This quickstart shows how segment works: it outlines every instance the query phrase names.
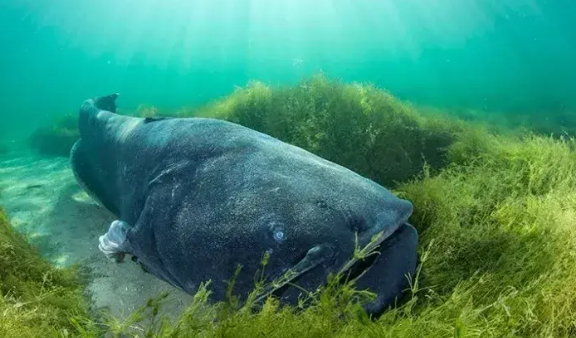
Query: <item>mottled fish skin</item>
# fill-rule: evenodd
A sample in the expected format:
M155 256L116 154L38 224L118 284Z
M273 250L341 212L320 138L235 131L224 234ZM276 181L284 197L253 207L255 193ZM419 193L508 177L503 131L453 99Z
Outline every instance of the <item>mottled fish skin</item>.
M413 272L415 268L417 233L406 223L412 212L412 203L397 197L380 185L345 168L267 135L227 121L204 118L183 118L149 119L123 116L98 108L98 100L89 99L82 104L79 114L80 139L71 153L72 167L78 180L85 189L120 220L132 226L126 236L129 250L150 273L187 292L194 293L201 282L211 280L212 301L224 300L228 280L233 276L238 264L243 267L236 280L234 290L242 299L253 289L255 277L265 251L271 255L265 271L268 278L276 278L294 266L310 265L295 283L310 291L325 283L328 273L337 271L352 257L355 247L367 245L375 234L382 233L386 239L400 229L409 235L401 236L403 252L395 255L394 272L381 271L396 276L389 289L386 285L368 285L371 289L396 295L403 285L404 274ZM294 301L296 287L286 291L287 301Z

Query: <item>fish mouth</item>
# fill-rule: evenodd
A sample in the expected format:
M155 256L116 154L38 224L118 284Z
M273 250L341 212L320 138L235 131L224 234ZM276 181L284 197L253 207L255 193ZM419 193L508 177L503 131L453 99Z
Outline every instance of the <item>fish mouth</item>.
M361 248L357 246L351 258L332 271L337 273L339 284L350 282L366 288L377 294L377 299L364 308L370 313L376 313L389 303L391 296L397 294L399 287L406 285L402 281L405 272L410 273L415 270L417 237L415 229L409 223L402 223L397 226L379 231ZM256 298L257 303L271 295L282 294L281 290L292 284L297 280L309 273L317 267L330 261L335 255L334 249L327 245L319 245L309 250L306 256L275 281L264 287ZM397 267L397 259L404 260L408 259ZM387 273L388 268L394 270L393 274ZM404 239L409 238L408 244ZM402 270L400 275L397 270Z
M380 231L364 248L355 252L354 257L344 264L338 273L343 276L346 275L346 279L350 281L358 280L372 268L378 258L379 255L382 255L387 248L386 245L389 245L392 240L395 240L399 233L402 233L407 230L413 230L414 228L408 223L403 223L389 236L384 237Z
M392 236L394 232L386 237L385 231L381 231L374 235L370 241L361 250L357 245L352 258L344 264L340 269L338 275L345 276L347 281L353 281L360 278L371 268L379 254L381 254L381 246L386 240ZM396 228L396 232L401 225Z
M410 286L410 278L415 275L418 263L418 232L410 223L404 223L389 237L379 243L367 256L361 257L345 270L345 281L353 281L354 288L358 290L367 290L376 295L375 299L364 304L363 307L369 315L380 316L386 309L401 300Z

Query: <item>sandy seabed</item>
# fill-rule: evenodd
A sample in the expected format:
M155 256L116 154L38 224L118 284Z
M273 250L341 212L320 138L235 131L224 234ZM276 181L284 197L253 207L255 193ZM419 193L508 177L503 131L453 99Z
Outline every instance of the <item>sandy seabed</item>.
M123 318L147 302L151 298L165 291L171 291L164 307L164 315L173 316L181 312L193 297L146 273L127 257L124 263L116 264L107 259L98 249L98 237L106 232L110 224L116 218L105 209L101 207L84 192L76 182L68 158L45 158L26 153L14 153L0 156L0 204L6 211L15 229L29 236L30 241L40 249L42 255L59 268L78 263L88 268L90 277L87 291L96 309L107 308L116 316Z

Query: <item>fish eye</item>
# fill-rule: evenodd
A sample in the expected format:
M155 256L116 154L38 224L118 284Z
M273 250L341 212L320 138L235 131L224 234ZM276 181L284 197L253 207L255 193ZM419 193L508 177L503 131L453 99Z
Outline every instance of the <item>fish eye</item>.
M284 239L285 235L283 231L282 230L278 230L274 232L274 239L279 242L282 242Z
M286 237L286 232L284 228L281 223L275 222L271 222L269 226L270 231L273 239L277 242L281 243L281 242L285 241Z

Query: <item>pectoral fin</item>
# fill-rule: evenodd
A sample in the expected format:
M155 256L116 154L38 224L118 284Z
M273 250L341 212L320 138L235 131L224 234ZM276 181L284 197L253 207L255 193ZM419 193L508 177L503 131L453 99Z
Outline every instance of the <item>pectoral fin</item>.
M110 227L107 233L99 237L99 250L106 255L106 257L115 262L119 263L123 261L126 253L129 253L129 246L126 241L127 234L131 227L128 223L122 221L116 220L111 223Z

